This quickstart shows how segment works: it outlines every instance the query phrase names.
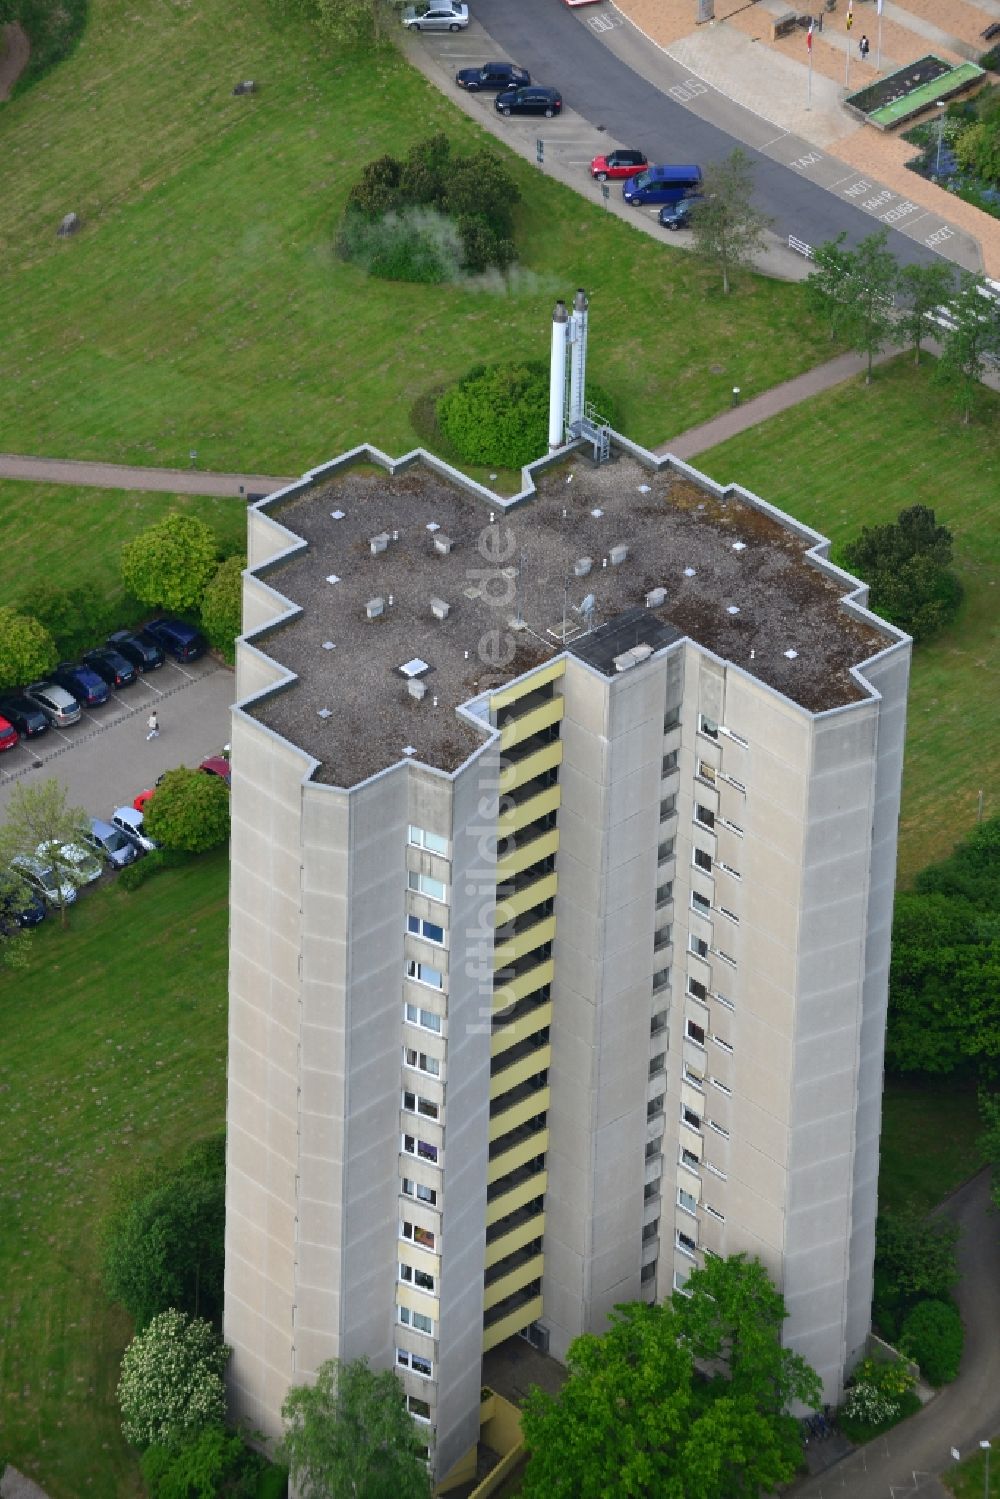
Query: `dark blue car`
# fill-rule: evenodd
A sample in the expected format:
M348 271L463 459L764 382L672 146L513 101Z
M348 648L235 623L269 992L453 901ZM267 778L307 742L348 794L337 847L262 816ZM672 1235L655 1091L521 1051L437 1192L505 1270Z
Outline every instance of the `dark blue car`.
M195 627L180 619L169 617L154 619L143 627L142 634L179 662L193 661L204 655L208 647L206 639Z
M105 681L91 668L81 663L64 663L59 664L49 675L50 680L62 687L83 706L92 707L103 704L108 700L109 688Z

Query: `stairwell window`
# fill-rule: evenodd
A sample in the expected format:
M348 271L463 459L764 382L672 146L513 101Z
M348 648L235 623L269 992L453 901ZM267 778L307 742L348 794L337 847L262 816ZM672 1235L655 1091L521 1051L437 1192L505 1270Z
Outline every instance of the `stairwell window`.
M425 963L414 960L406 960L406 976L414 981L439 990L443 989L443 976L442 972Z
M401 1189L403 1194L416 1200L425 1203L430 1206L437 1206L437 1191L425 1185L404 1177L401 1183Z
M732 1055L734 1050L732 1044L713 1033L712 1037L713 1043L726 1053Z
M409 1112L416 1113L436 1121L440 1118L441 1108L436 1102L404 1089L403 1096L403 1110Z
M404 1019L408 1023L439 1035L442 1031L443 1021L441 1016L408 1002L404 1006Z
M732 1089L727 1085L713 1076L711 1079L712 1086L720 1091L727 1096L732 1096Z
M435 1277L427 1272L400 1261L398 1269L400 1281L428 1293L434 1293L435 1287Z
M435 1251L436 1236L432 1231L405 1220L400 1224L400 1235L403 1239L414 1243L421 1247L431 1251Z
M704 714L699 714L698 731L710 738L717 741L719 736L719 724Z
M402 1152L437 1165L439 1157L439 1152L437 1146L405 1133L402 1138Z
M407 931L412 934L436 945L444 946L445 934L444 927L419 917L407 915Z
M432 1318L405 1306L399 1306L397 1310L399 1323L415 1331L433 1337L435 1325Z
M716 820L714 812L710 809L701 804L696 804L695 809L694 820L699 824L710 830L714 829Z
M428 852L446 857L448 852L448 839L411 824L408 829L408 842L413 846L423 849Z
M405 1066L434 1077L440 1077L441 1064L439 1060L414 1048L403 1047L403 1060Z
M697 1252L697 1241L691 1236L678 1229L676 1232L676 1244L678 1249L687 1256L694 1258Z
M695 847L693 853L693 862L696 867L706 872L711 873L713 866L713 861L711 855L707 852L699 848Z
M707 1122L710 1129L723 1138L730 1139L730 1131L715 1121L710 1118Z
M421 1377L429 1379L433 1377L433 1368L432 1361L406 1350L396 1348L396 1364L401 1367L407 1369Z
M407 1408L412 1417L419 1422L429 1424L431 1420L431 1409L429 1403L409 1394L407 1398Z
M412 871L408 871L408 888L429 898L444 903L447 899L447 887L445 883L430 876Z

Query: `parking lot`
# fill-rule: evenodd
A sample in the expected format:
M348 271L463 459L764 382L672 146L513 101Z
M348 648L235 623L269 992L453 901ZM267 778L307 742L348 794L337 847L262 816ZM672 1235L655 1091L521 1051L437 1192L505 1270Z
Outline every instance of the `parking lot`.
M151 786L162 771L183 764L192 767L227 744L235 674L210 655L192 663L181 665L168 660L161 669L140 676L135 685L112 693L104 706L84 710L81 722L62 730L51 725L45 734L0 755L0 822L13 787L24 779L29 784L54 775L66 788L70 804L84 808L89 815L107 818L119 805L129 804L139 791ZM148 743L146 721L153 707L159 716L161 735Z

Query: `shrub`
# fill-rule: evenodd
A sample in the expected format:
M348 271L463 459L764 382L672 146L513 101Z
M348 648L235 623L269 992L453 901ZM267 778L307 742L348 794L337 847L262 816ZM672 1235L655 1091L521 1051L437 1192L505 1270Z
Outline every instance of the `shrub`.
M132 864L122 869L117 879L118 886L127 892L133 892L159 871L179 866L187 862L189 855L181 850L158 849L147 854Z
M151 1499L215 1499L222 1490L223 1483L235 1473L245 1453L244 1445L239 1436L227 1431L221 1424L212 1424L170 1446L155 1442L143 1455L140 1466Z
M852 1384L847 1394L842 1413L845 1423L864 1428L877 1428L891 1425L914 1408L913 1377L902 1361L882 1362L869 1358L862 1361L855 1370Z
M88 12L88 0L20 0L16 0L13 13L20 21L30 40L31 48L27 67L14 91L19 93L40 79L59 63L72 54L85 29Z
M221 563L205 591L201 608L201 621L204 631L212 646L220 652L231 665L235 658L235 639L242 629L242 574L246 566L246 555L234 554Z
M225 1415L225 1392L221 1377L230 1353L208 1323L172 1309L154 1318L145 1331L136 1335L124 1353L117 1395L122 1412L122 1430L127 1440L142 1449L156 1443L170 1447L208 1426L221 1424Z
M918 1304L905 1318L900 1337L900 1348L920 1365L922 1373L929 1383L935 1386L950 1382L957 1377L964 1343L964 1331L960 1315L953 1304L938 1300L927 1300Z
M73 588L42 584L33 590L30 602L31 612L53 638L60 658L77 657L81 652L102 642L107 633L116 627L120 607L94 585L86 584Z
M229 792L223 778L181 766L168 772L144 811L144 819L149 835L166 849L195 853L205 852L224 843L229 836Z
M442 432L464 461L475 464L516 468L543 456L547 450L549 371L547 365L535 360L518 363L478 366L438 399L435 412ZM612 405L605 393L590 385L587 395L608 421L613 419Z
M844 548L845 564L859 573L870 585L872 607L919 641L930 638L952 620L962 599L961 585L948 568L952 558L952 534L943 526L937 524L934 511L920 504L901 510L895 522L863 528L859 536Z
M0 607L0 688L20 686L52 669L58 661L58 651L49 633L37 619L8 607Z
M182 613L196 611L218 564L218 544L212 528L197 517L172 511L163 519L123 545L121 551L121 570L126 587L145 604Z

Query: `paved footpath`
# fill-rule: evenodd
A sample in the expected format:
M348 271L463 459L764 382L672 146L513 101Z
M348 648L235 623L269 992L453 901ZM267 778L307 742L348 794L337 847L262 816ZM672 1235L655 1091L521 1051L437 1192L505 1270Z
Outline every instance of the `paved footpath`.
M227 497L269 493L295 481L291 479L255 475L207 472L195 469L183 470L131 466L100 462L0 454L0 478L104 488L154 491Z

